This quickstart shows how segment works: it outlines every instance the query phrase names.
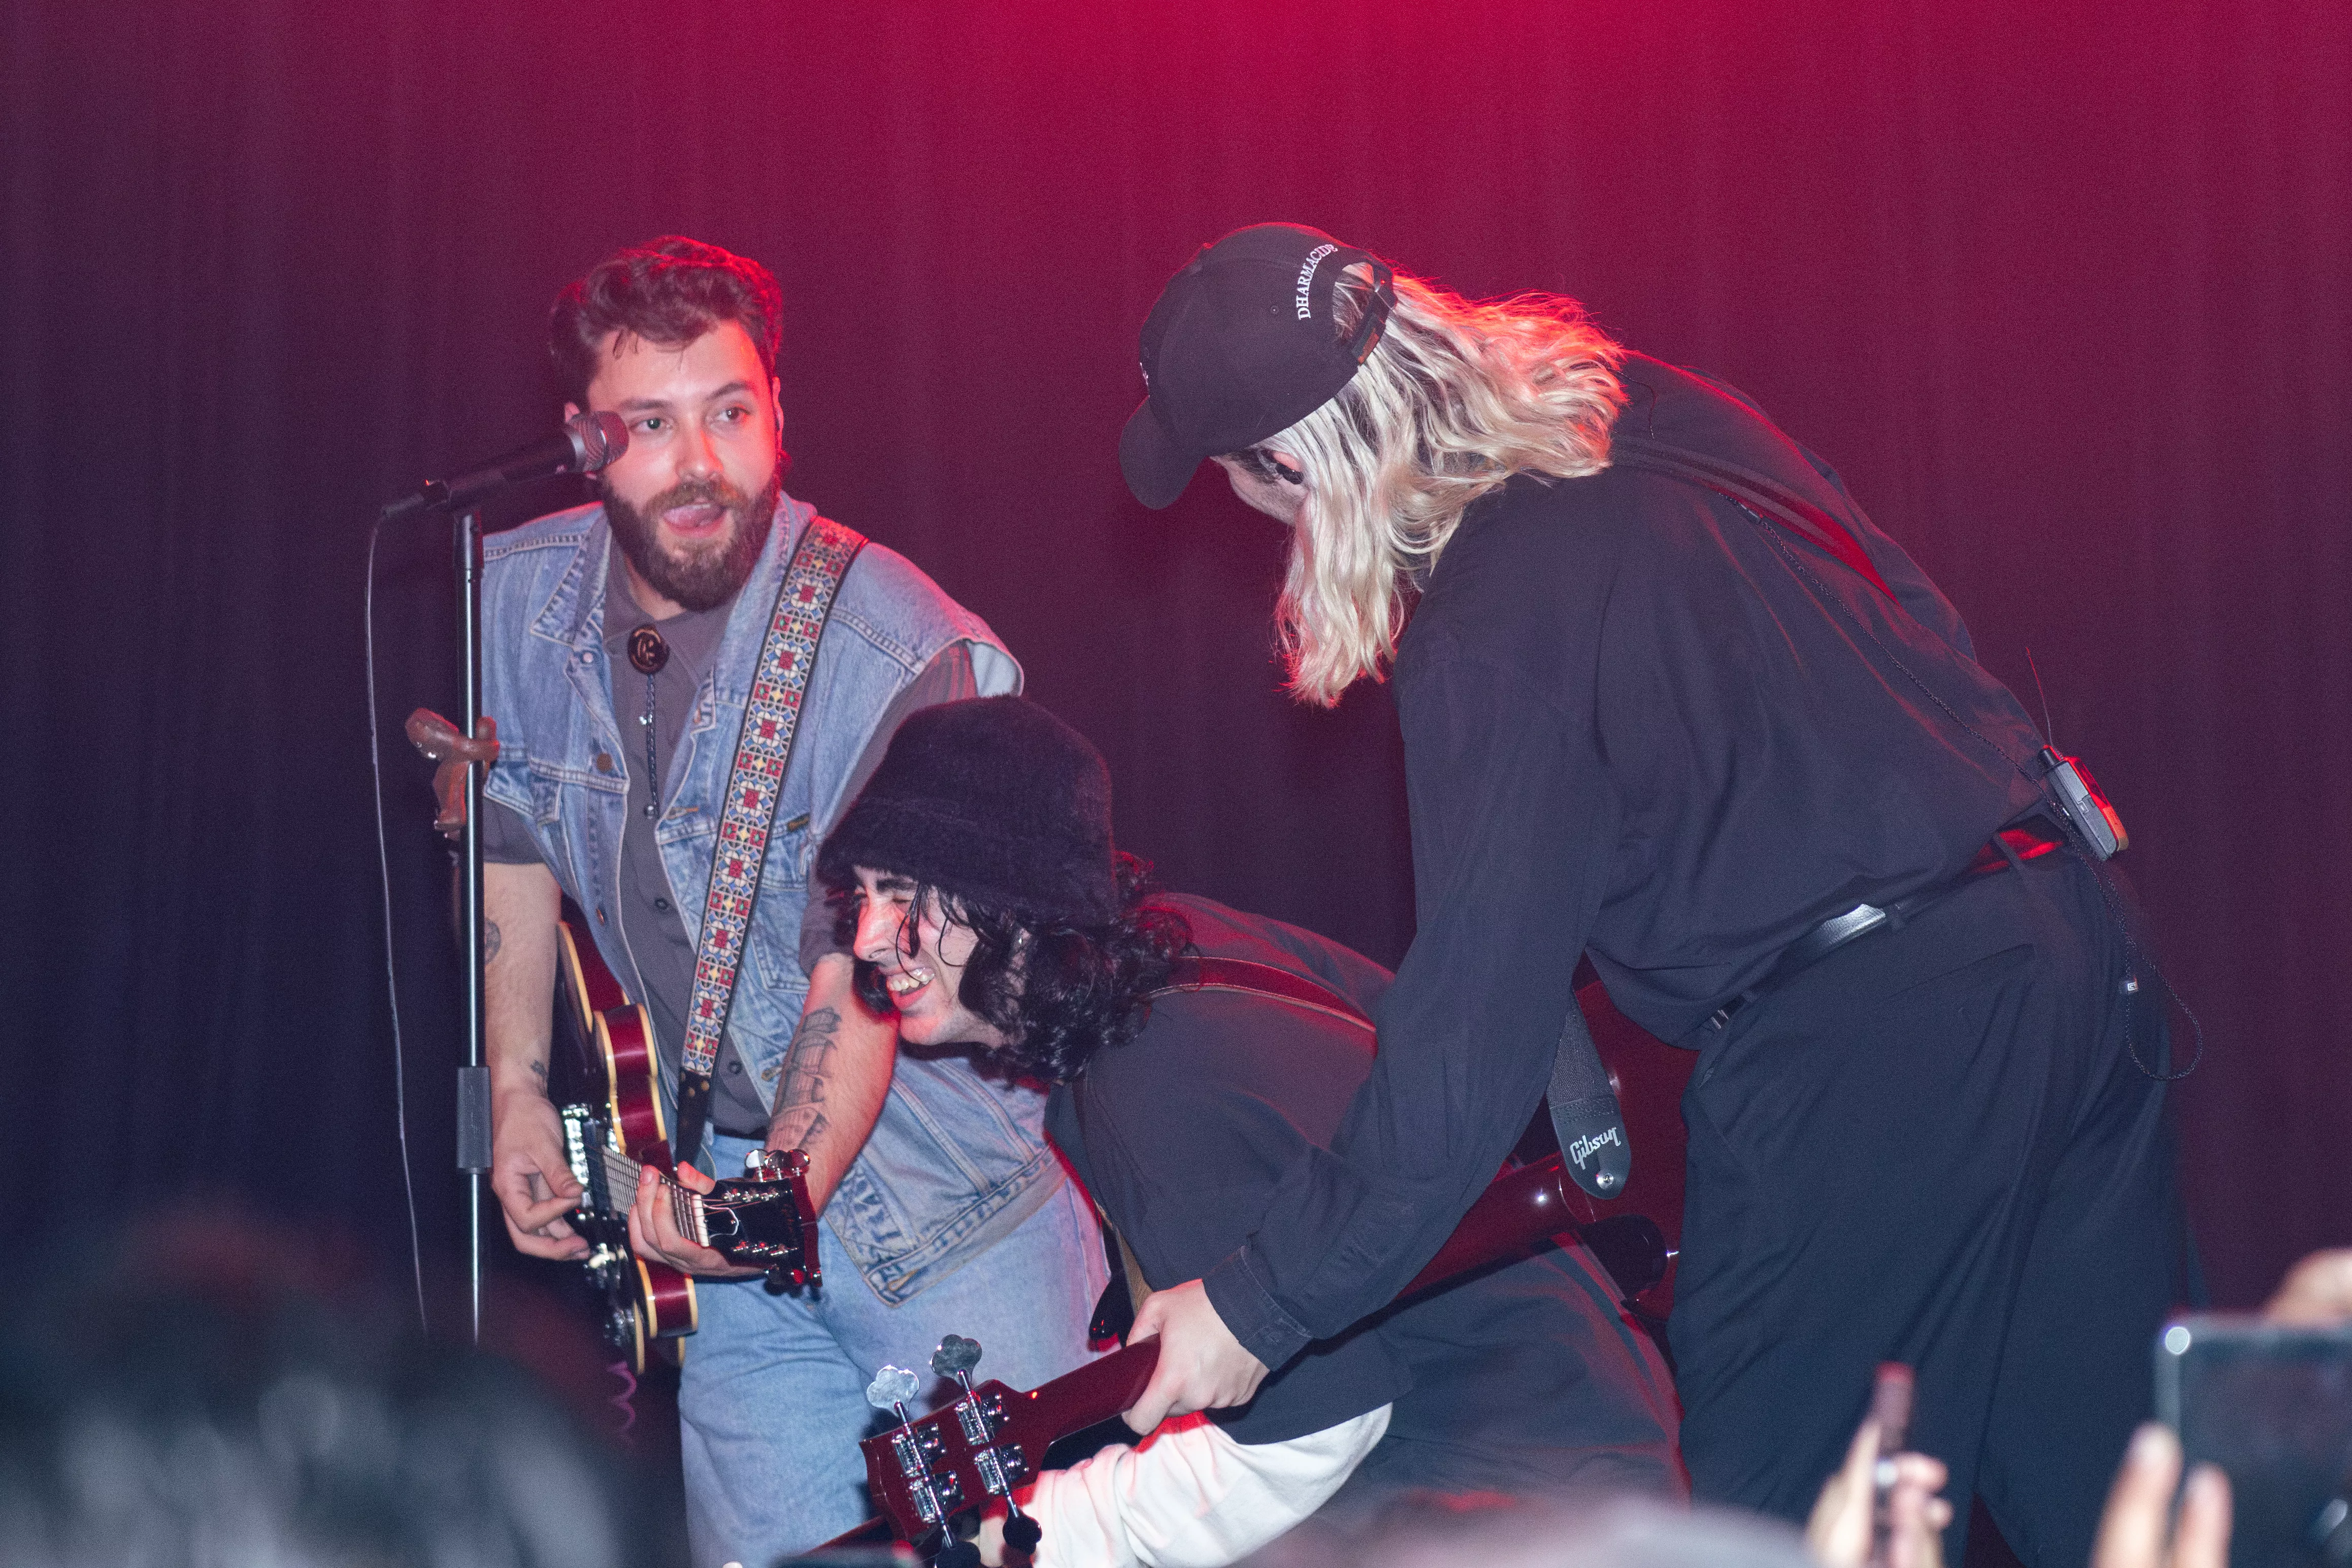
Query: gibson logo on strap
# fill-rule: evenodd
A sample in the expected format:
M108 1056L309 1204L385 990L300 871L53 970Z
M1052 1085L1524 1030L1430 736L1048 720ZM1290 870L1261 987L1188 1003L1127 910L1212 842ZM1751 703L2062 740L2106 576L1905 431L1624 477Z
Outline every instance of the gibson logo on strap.
M1576 1137L1568 1150L1569 1157L1580 1167L1589 1164L1603 1146L1613 1145L1622 1148L1624 1145L1621 1128L1612 1126L1600 1134Z

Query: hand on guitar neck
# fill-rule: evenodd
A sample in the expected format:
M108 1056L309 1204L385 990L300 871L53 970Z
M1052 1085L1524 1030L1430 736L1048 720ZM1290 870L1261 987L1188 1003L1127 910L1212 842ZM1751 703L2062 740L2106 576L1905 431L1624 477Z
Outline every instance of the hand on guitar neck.
M1212 1303L1201 1281L1193 1281L1149 1295L1138 1311L1128 1343L1164 1337L1163 1351L1148 1386L1122 1418L1139 1434L1150 1434L1166 1417L1246 1403L1270 1370L1233 1335Z
M708 1278L747 1278L761 1275L762 1269L735 1264L716 1249L699 1244L688 1236L681 1223L681 1193L701 1195L714 1191L717 1183L691 1166L679 1168L674 1178L644 1166L640 1174L659 1179L640 1179L629 1212L628 1227L632 1249L641 1257L650 1257L690 1275Z

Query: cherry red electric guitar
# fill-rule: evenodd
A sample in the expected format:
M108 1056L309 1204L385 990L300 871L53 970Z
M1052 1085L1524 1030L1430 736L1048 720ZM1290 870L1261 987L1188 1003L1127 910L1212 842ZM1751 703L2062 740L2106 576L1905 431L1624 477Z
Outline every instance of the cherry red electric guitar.
M682 1337L696 1331L698 1317L693 1278L665 1264L634 1255L626 1223L643 1179L660 1180L682 1235L738 1262L761 1266L786 1286L819 1283L816 1221L804 1184L805 1155L791 1155L786 1176L779 1181L724 1180L709 1194L696 1193L675 1182L651 1020L605 967L576 906L566 899L559 924L559 976L576 1043L573 1092L561 1095L567 1158L583 1195L570 1222L591 1244L584 1266L605 1304L604 1337L642 1372L651 1350L677 1361Z

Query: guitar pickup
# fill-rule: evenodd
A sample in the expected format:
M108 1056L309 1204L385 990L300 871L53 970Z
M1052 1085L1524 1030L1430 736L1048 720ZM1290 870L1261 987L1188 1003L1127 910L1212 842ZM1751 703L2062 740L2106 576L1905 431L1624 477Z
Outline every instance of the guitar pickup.
M1025 1456L1016 1445L977 1449L972 1457L985 1490L992 1497L1006 1497L1028 1477Z
M992 1444L1003 1420L1003 1406L1002 1397L994 1395L974 1395L960 1402L956 1408L966 1441L974 1448L984 1448Z
M560 1113L565 1136L567 1163L574 1178L581 1187L582 1196L574 1212L593 1218L607 1207L601 1170L592 1168L588 1156L588 1141L593 1129L590 1111L584 1105L567 1105Z

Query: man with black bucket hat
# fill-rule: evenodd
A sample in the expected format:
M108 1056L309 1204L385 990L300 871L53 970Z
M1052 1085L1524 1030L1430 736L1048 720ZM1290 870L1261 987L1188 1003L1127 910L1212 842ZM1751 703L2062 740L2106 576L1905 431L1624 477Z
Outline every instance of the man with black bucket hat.
M1551 1084L1555 1117L1615 1113L1575 1033L1572 974L1589 956L1620 1009L1655 1035L1701 1051L1686 1096L1688 1197L1671 1333L1685 1413L1682 1443L1696 1494L1801 1518L1852 1431L1853 1395L1882 1360L1917 1367L1916 1445L1949 1460L1956 1498L1977 1491L2029 1565L2073 1568L2089 1554L2106 1481L2147 1398L2147 1343L2181 1290L2182 1241L2164 1107L2169 1071L2160 984L2106 858L2123 846L2121 824L2078 766L2048 748L2015 697L1978 664L1959 613L1822 465L1731 388L1620 348L1563 298L1467 302L1307 227L1266 223L1206 246L1166 287L1140 333L1147 395L1119 443L1128 484L1147 507L1169 507L1211 459L1248 505L1291 527L1294 547L1277 614L1297 695L1327 706L1359 678L1394 674L1413 838L1417 936L1378 1012L1379 1054L1329 1145L1292 1161L1244 1244L1145 1304L1138 1324L1167 1345L1138 1419L1245 1400L1264 1370L1375 1306L1429 1260ZM1967 1506L1945 1543L1959 1560Z
M1283 923L1152 887L1144 866L1113 847L1108 770L1089 743L1041 706L1010 695L950 703L912 714L819 854L817 873L841 897L861 996L896 1011L902 1047L976 1046L1000 1071L1052 1084L1047 1132L1115 1227L1144 1286L1194 1277L1243 1242L1283 1167L1320 1150L1371 1060L1369 1018L1391 976L1353 951ZM1319 1509L1352 1510L1411 1489L1527 1494L1599 1489L1682 1494L1670 1381L1655 1348L1617 1310L1618 1291L1591 1255L1581 1248L1528 1258L1435 1291L1284 1359L1245 1408L1171 1424L1144 1446L1116 1446L1039 1479L1018 1499L1045 1533L1041 1563L1202 1568L1235 1561Z

